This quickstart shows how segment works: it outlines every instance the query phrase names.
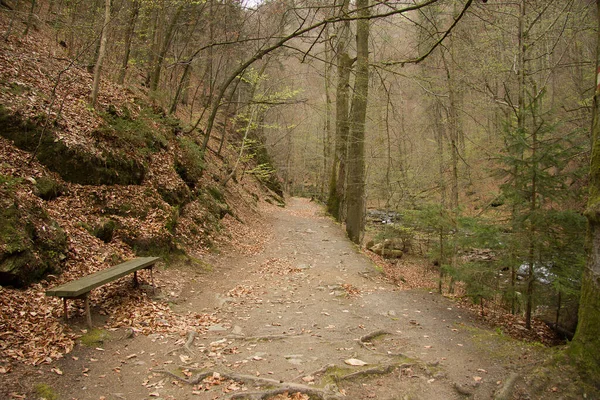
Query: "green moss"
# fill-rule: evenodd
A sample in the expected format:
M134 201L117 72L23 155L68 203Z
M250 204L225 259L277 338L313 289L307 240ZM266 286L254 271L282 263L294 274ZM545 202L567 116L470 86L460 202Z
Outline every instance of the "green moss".
M102 221L94 227L91 233L96 237L106 243L108 243L112 241L114 234L115 229L116 230L117 226L117 222L111 219L107 219Z
M345 376L353 372L357 371L348 367L344 367L333 365L327 368L324 373L321 382L321 386L325 386L329 384L337 384L343 376Z
M52 178L46 176L42 176L36 180L36 185L35 183L36 191L36 195L44 200L49 201L54 199L60 196L65 190L63 186Z
M119 147L125 147L134 149L141 152L142 154L156 151L166 148L168 141L166 134L160 128L157 124L161 124L161 116L154 113L152 109L148 107L143 108L138 117L133 118L130 111L125 107L121 110L117 110L114 106L110 105L106 113L100 114L104 119L104 124L94 132L95 136L116 141Z
M180 210L178 206L176 206L172 208L172 209L168 219L167 220L165 224L165 228L171 233L174 234L176 229L177 225L180 215Z
M191 188L195 188L202 175L204 169L203 154L200 146L196 143L194 139L187 137L182 137L178 139L179 145L179 154L175 164L175 169L185 183Z
M214 271L214 267L213 265L202 260L198 258L189 255L187 256L188 260L188 264L189 262L194 268L203 272L210 272Z
M37 120L23 120L19 114L13 114L0 104L0 135L13 141L16 146L26 151L35 152L37 159L51 170L58 173L65 181L82 184L141 184L146 172L146 167L129 153L118 150L111 151L106 150L100 155L89 153L81 148L71 148L61 141L57 139L51 129L43 129L46 117L42 116Z
M108 332L104 330L96 328L93 328L83 335L80 339L81 344L88 347L96 347L99 345L101 345L111 337Z
M34 389L36 393L39 397L40 399L51 400L59 400L59 396L56 393L52 387L44 383L39 383L34 386Z

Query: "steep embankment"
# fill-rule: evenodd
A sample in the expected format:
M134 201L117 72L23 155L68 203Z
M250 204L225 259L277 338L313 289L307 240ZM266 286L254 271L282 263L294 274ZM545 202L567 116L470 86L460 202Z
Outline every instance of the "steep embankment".
M87 104L93 76L75 60L68 58L67 51L52 40L52 35L41 25L27 37L12 35L0 42L0 308L0 373L7 374L20 363L39 365L62 357L74 347L74 339L81 333L61 324L60 300L43 296L45 289L107 267L137 255L160 255L171 264L182 261L203 266L197 257L208 252L219 235L218 230L250 216L265 197L273 197L251 173L222 185L222 178L236 153L225 143L221 154L209 150L203 158L200 150L201 132L184 133L180 122L152 104L140 88L124 88L106 81L102 82L98 107L94 110ZM108 319L108 326L126 325L141 332L176 330L179 324L200 325L210 320L210 316L198 315L182 316L171 313L166 301L153 302L146 293L129 290L126 284L119 282L94 291L91 300ZM75 318L81 314L80 305L72 301L69 312ZM6 31L9 22L0 14L0 31ZM217 150L219 143L210 142L209 147Z

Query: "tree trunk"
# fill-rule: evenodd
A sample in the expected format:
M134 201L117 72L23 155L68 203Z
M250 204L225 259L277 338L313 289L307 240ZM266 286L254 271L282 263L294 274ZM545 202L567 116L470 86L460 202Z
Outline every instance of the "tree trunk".
M133 0L131 7L131 12L127 29L125 36L124 51L123 59L122 64L117 81L121 85L124 83L129 61L131 46L131 44L135 30L135 26L137 18L139 13L140 5L139 0Z
M344 204L346 181L347 140L349 129L348 115L349 105L349 86L350 74L353 62L348 54L348 50L350 39L350 25L349 21L344 21L339 25L336 33L338 37L337 49L337 75L336 98L336 129L334 161L332 165L331 176L327 206L328 211L336 220L341 221L344 219ZM342 0L339 4L341 7L340 14L344 15L348 13L349 0Z
M33 22L35 8L36 4L36 0L32 0L30 9L27 20L26 27L23 33L23 36L27 36L29 33L29 31Z
M355 243L360 243L362 234L364 230L365 194L365 128L368 94L369 72L369 22L368 18L370 14L369 5L369 0L357 0L356 5L358 16L364 18L357 21L356 42L357 50L356 73L351 112L351 126L348 147L348 174L346 231L350 239Z
M183 3L177 9L173 17L170 22L168 27L162 44L156 60L154 66L149 84L150 92L155 92L158 88L163 63L171 44L175 31L175 26L176 26L180 16L183 9Z
M105 0L105 14L104 21L101 33L100 44L98 55L95 65L94 70L94 77L91 96L91 106L95 108L96 107L98 95L101 76L101 69L105 54L106 50L107 35L111 17L110 13L111 5L111 0Z
M579 320L575 336L569 351L589 370L590 376L595 377L596 383L600 383L600 77L597 76L596 88L593 100L592 119L592 150L589 183L590 190L586 215L589 221L588 240L591 249L586 268L583 275L579 314ZM596 60L596 71L600 70L600 28L597 33ZM597 7L598 27L600 27L600 0L597 0Z

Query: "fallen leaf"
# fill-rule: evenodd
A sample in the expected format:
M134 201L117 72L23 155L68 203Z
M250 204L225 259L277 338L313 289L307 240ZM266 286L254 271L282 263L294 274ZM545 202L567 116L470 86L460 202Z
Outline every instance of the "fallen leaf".
M63 375L63 373L59 368L55 367L56 368L52 368L51 371L52 371L59 375Z

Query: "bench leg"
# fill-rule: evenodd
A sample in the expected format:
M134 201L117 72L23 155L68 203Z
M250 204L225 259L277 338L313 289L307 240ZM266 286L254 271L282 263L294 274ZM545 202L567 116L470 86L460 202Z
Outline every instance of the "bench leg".
M84 298L85 308L86 318L87 324L90 329L93 327L92 324L91 314L90 310L90 306L89 297L87 293Z
M137 275L137 271L134 271L134 279L133 277L134 283L134 287L138 287L139 285L139 283Z
M65 323L68 322L68 315L67 298L65 297L63 297L63 311L64 315Z

